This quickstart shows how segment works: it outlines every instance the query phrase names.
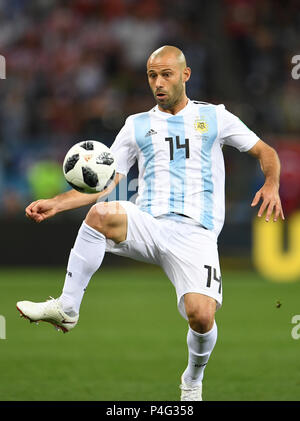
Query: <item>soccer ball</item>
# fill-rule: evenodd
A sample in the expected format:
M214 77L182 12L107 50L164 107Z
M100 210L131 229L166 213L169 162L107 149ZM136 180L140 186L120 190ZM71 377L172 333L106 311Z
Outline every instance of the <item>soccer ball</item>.
M100 142L93 140L88 140L86 141L82 141L72 146L65 156L63 164L63 172L66 180L72 188L84 193L95 193L103 191L112 181L115 175L115 159L107 146Z

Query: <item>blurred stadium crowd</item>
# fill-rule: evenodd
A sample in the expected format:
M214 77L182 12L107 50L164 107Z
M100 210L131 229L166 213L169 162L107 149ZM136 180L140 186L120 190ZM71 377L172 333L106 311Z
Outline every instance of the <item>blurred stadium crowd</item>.
M291 58L300 52L300 12L299 1L259 0L201 0L196 1L176 0L0 0L0 54L6 58L6 79L0 81L0 215L15 215L24 210L24 205L37 198L39 194L53 194L67 186L61 183L60 167L64 154L71 145L82 139L96 139L110 145L128 115L150 109L154 103L145 75L145 63L149 54L161 45L172 44L182 49L192 70L192 77L188 87L189 98L216 103L223 103L261 137L272 144L281 140L292 142L294 149L299 144L300 114L300 82L291 77ZM243 203L246 183L253 178L259 183L249 162L238 159L241 155L233 154L228 157L229 175L233 174L231 191L235 191L237 203ZM294 163L294 172L300 171Z

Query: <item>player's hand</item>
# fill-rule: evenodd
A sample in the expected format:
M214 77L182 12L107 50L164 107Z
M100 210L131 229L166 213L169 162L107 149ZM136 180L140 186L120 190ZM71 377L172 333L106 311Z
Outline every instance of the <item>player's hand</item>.
M32 202L25 210L25 213L28 218L38 223L39 223L49 218L54 216L58 211L57 207L57 203L55 199L43 199Z
M273 184L269 184L265 183L262 187L256 194L251 204L252 207L256 206L262 199L262 203L259 209L258 213L258 217L261 217L266 210L266 216L265 220L268 222L274 213L273 220L275 223L280 216L283 221L285 219L277 186Z

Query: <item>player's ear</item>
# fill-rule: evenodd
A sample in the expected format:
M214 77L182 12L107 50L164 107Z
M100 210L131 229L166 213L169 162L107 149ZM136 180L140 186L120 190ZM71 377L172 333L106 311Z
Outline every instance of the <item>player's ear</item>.
M186 82L190 79L191 73L191 68L187 67L183 70L183 81Z

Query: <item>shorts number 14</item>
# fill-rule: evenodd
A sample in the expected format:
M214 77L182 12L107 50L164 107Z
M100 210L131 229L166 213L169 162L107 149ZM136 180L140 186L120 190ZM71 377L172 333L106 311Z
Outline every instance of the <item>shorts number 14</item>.
M213 266L204 265L204 268L207 269L207 282L206 287L211 287L211 283L212 279L213 279L219 283L219 288L218 293L221 293L222 285L222 279L220 274L220 277L217 277L217 272L216 268L211 267ZM213 278L212 276L213 274Z

